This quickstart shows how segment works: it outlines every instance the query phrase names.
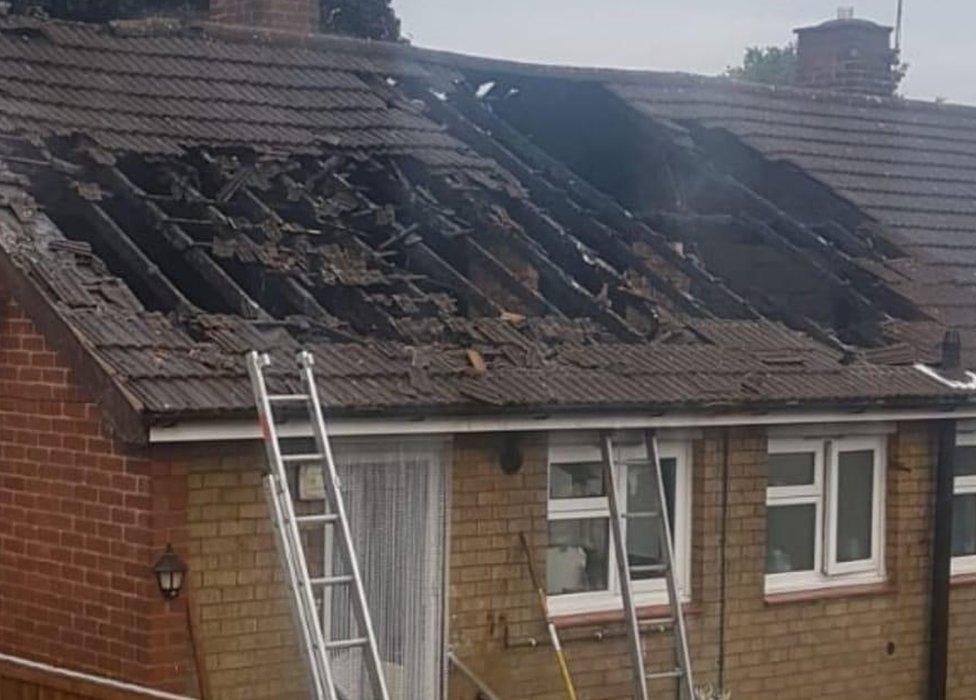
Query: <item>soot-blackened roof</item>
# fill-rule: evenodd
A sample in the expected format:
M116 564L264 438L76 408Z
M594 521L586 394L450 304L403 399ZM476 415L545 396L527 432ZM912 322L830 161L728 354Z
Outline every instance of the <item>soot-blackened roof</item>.
M0 22L0 270L6 285L56 333L90 359L120 401L155 418L243 413L253 405L241 358L246 349L268 350L277 359L272 389L293 389L292 355L301 347L315 350L324 396L334 409L390 412L573 408L603 406L642 408L961 402L965 396L925 376L907 364L931 353L928 341L940 324L873 276L853 284L797 245L797 236L816 235L743 183L690 152L686 135L672 133L650 158L670 162L678 190L693 176L737 194L732 205L690 198L680 207L637 211L600 191L520 133L518 113L508 122L477 96L471 77L440 55L322 38L302 47L255 42L163 23L95 27L12 17ZM802 290L751 287L708 243L712 235L769 253L770 267L816 280ZM904 336L929 327L920 343Z

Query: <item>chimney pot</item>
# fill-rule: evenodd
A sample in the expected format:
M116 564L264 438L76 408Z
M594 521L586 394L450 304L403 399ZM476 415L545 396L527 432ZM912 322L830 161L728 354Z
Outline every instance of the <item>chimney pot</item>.
M958 330L950 330L945 333L942 344L942 355L941 366L943 370L957 370L961 368L961 338Z

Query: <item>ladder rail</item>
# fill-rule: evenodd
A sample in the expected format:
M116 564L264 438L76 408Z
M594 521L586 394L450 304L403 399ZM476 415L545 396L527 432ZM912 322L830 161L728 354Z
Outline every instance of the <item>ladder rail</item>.
M323 467L327 472L324 485L337 515L343 548L358 603L354 608L354 614L358 616L359 632L365 635L369 659L367 665L380 696L380 700L389 700L389 693L359 566L353 543L351 530L341 493L340 482L314 377L314 357L309 351L300 351L299 359L303 381L308 397L313 431L318 452L323 456Z
M335 693L335 685L325 647L325 641L321 626L313 623L309 616L315 615L314 595L307 576L308 569L298 530L294 508L290 498L281 496L286 494L288 487L287 474L284 469L279 441L262 369L271 361L254 350L247 354L247 365L257 403L259 418L267 454L269 473L266 477L272 503L275 522L299 621L309 660L310 671L317 697L338 700Z
M665 561L668 571L665 577L670 604L674 612L674 617L677 634L673 635L676 653L682 673L680 687L688 700L694 700L694 688L693 675L683 608L675 578L674 559L674 548L671 527L657 436L651 430L645 434L647 451L654 468L663 534Z
M611 532L624 607L624 612L632 666L635 699L639 700L649 700L644 656L629 570L629 564L623 532L623 519L619 502L611 433L606 432L601 435L601 444L604 472L604 483L610 511Z
M293 548L278 523L283 523L285 517L277 495L277 485L271 474L265 477L266 500L275 518L274 529L276 541L283 555L289 587L292 592L291 605L293 613L298 620L303 644L309 659L309 669L317 699L326 697L327 682L322 676L321 659L317 658L314 636L315 624L309 618L310 613L298 598L301 594L301 578L294 561Z

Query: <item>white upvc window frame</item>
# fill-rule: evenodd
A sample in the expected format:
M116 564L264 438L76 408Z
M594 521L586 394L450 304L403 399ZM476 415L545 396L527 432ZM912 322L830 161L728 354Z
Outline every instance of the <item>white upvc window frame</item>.
M765 593L770 594L785 593L882 582L886 579L885 562L885 502L887 453L885 436L870 435L829 438L769 438L768 454L810 453L814 455L814 479L812 484L796 486L767 486L766 507L814 504L816 508L814 531L814 566L812 570L765 574ZM871 450L874 456L872 492L872 530L871 557L853 562L839 562L837 553L838 493L840 453Z
M951 573L954 576L976 574L976 554L967 556L952 556ZM976 475L968 476L954 476L953 496L970 495L976 494ZM967 447L976 446L976 432L958 432L956 440L957 447Z
M623 606L610 518L609 504L607 496L572 499L550 499L550 485L547 468L546 489L549 521L587 519L604 519L608 525L607 590L548 595L549 613L554 616L562 616L621 610ZM690 597L692 506L691 464L692 460L691 442L685 441L658 441L660 459L675 459L674 534L674 557L676 581L681 599L687 603ZM598 435L593 433L552 436L549 447L549 465L603 461ZM639 436L616 436L613 442L619 502L624 513L627 509L627 483L624 462L647 459L646 449ZM633 580L635 605L640 607L668 604L665 578ZM624 528L626 538L626 518Z

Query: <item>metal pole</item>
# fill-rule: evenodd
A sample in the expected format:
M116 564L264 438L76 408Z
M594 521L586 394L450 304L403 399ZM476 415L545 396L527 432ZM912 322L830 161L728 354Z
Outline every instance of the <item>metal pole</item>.
M521 544L526 557L533 586L536 590L543 616L545 620L550 639L559 665L562 679L566 688L567 695L570 700L577 700L577 696L566 658L561 645L556 628L549 615L546 593L538 580L530 549L524 533L520 532L519 535Z
M896 27L895 50L900 56L902 44L903 20L903 6L904 0L898 0L897 8Z
M452 652L448 652L447 656L451 664L461 672L478 690L481 696L486 700L501 700L501 698L496 694L482 681L477 677L471 669L458 659L456 655Z
M951 557L951 539L954 480L954 462L956 443L956 420L943 420L939 424L938 450L936 469L936 494L934 510L933 559L932 572L929 700L947 700L947 676Z
M142 696L159 700L196 700L191 697L157 690L131 683L71 670L64 668L15 656L0 653L0 663L5 663L49 675L91 684L118 691Z

